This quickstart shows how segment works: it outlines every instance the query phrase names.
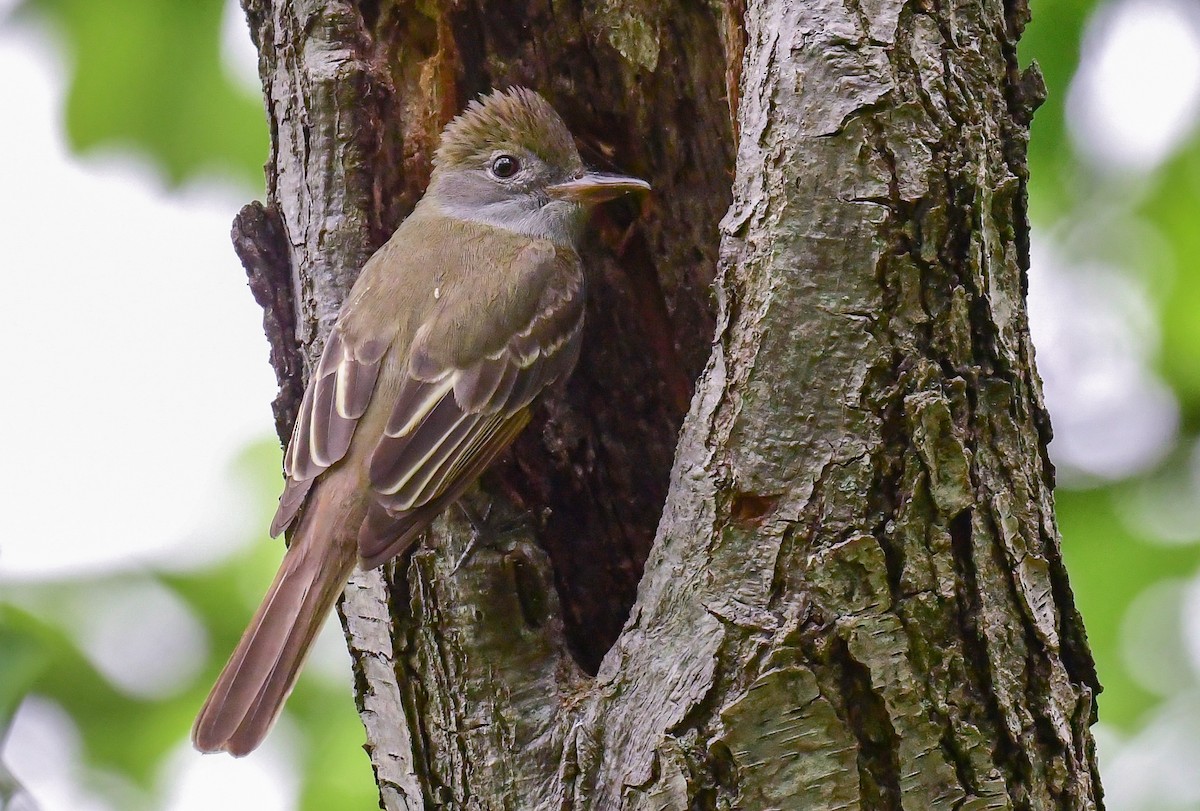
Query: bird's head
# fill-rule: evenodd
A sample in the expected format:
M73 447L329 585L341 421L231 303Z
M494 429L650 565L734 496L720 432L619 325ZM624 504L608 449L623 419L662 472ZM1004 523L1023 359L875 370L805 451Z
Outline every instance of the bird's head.
M434 170L426 196L449 216L479 222L559 242L574 242L587 207L630 192L649 190L649 183L635 178L586 171L569 130L551 106L539 94L521 87L495 92L470 102L466 110L446 126L434 159Z

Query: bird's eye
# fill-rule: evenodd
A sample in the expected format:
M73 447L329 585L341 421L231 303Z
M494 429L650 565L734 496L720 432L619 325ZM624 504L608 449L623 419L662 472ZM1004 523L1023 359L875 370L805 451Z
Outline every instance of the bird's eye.
M492 174L496 177L502 179L507 179L513 177L520 170L520 165L517 159L511 155L503 154L495 158L492 163L491 168Z

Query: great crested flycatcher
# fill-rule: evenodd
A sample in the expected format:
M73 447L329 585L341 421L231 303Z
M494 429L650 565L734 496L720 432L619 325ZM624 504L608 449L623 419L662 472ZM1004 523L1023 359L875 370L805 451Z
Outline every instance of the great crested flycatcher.
M443 132L427 192L389 241L369 259L343 306L309 382L284 459L285 485L270 531L274 537L294 523L293 538L270 589L203 706L192 730L197 749L243 756L261 744L290 693L309 648L355 566L374 568L406 550L429 524L471 484L528 423L530 403L546 386L569 375L578 357L584 308L584 276L575 246L589 205L650 187L641 179L585 172L570 132L545 99L530 90L516 88L474 100Z

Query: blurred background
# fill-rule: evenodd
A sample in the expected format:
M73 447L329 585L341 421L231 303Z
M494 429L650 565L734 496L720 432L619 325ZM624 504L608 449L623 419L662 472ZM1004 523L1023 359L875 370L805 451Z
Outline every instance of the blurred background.
M237 3L220 0L25 0L0 0L0 266L9 280L0 337L10 350L0 429L6 464L0 484L0 810L154 811L374 808L377 804L339 629L329 626L276 731L261 750L245 760L197 756L185 740L193 715L275 568L279 550L263 534L277 495L279 455L268 405L275 392L259 315L227 237L232 217L244 202L262 197L267 138L252 47ZM1104 685L1097 734L1109 811L1200 811L1200 149L1200 5L1194 0L1032 0L1034 19L1022 42L1022 61L1039 60L1051 94L1034 121L1030 152L1033 253L1029 303L1039 366L1056 432L1051 451L1059 470L1058 510L1067 564Z

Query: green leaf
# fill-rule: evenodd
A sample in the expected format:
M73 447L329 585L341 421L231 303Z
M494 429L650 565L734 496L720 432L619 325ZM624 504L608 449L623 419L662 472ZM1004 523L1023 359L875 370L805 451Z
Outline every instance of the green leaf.
M1019 43L1020 60L1024 65L1035 59L1041 69L1047 86L1047 100L1036 112L1031 127L1028 161L1030 170L1030 209L1032 218L1043 223L1063 215L1077 202L1082 185L1078 182L1080 171L1066 129L1065 105L1068 87L1078 65L1085 22L1098 2L1094 0L1030 0L1032 18Z
M0 731L6 728L22 698L28 693L38 677L49 664L51 657L34 629L22 621L24 616L4 606L0 606L0 650L3 654L0 658Z
M173 184L207 173L227 174L261 189L263 184L262 165L269 152L263 101L255 94L236 84L223 68L220 59L221 0L192 0L173 4L154 0L29 0L27 7L50 18L64 36L73 61L66 111L66 128L71 147L83 153L107 147L133 147L154 157Z
M1115 504L1122 488L1114 487L1083 491L1059 490L1056 496L1058 521L1063 538L1063 554L1078 608L1082 614L1103 690L1099 702L1101 720L1127 730L1135 730L1145 714L1162 700L1136 681L1125 661L1121 636L1122 624L1131 603L1151 585L1172 578L1194 574L1200 565L1200 545L1171 546L1150 542L1124 522Z
M1200 209L1200 138L1195 138L1163 167L1152 192L1145 199L1137 211L1159 229L1166 242L1167 255L1155 254L1147 256L1147 261L1167 266L1147 268L1157 283L1151 290L1160 307L1162 336L1160 369L1180 399L1186 428L1191 434L1200 431L1200 274L1197 270L1197 262L1200 257L1200 231L1197 213ZM1148 246L1147 254L1151 254L1155 246Z

